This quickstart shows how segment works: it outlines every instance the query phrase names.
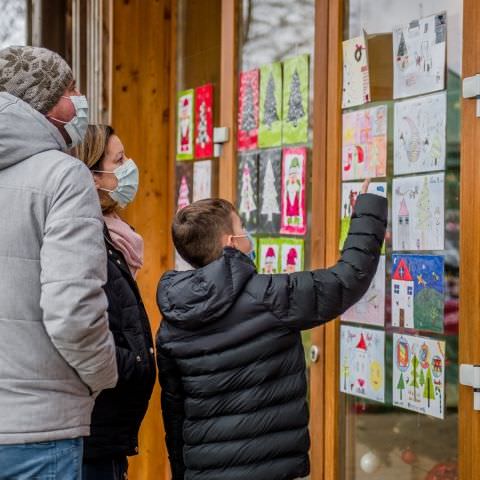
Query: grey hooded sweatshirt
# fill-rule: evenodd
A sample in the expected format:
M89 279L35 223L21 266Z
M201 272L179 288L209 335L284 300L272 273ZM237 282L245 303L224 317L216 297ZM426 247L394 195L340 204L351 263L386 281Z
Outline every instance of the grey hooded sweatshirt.
M106 255L103 237L103 223L97 194L89 171L84 164L65 153L67 147L60 133L47 119L24 102L6 93L0 93L0 444L14 444L66 439L89 435L95 392L116 385L117 371L113 339L108 327L106 315L107 302L102 287L106 280Z

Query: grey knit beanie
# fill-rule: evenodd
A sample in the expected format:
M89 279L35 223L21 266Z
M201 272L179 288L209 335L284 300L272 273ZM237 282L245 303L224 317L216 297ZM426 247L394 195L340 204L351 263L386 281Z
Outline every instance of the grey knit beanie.
M56 53L44 48L25 46L11 46L0 51L0 91L5 91L23 100L40 113L45 114L55 105L73 80L73 76L71 68L61 56Z

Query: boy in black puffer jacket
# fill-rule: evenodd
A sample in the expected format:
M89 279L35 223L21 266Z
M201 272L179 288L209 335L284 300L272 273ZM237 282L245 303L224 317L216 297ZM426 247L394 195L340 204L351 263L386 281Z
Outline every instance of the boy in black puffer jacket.
M387 222L387 200L375 195L363 194L358 197L349 232L340 261L332 268L286 275L259 275L249 255L252 245L233 206L224 200L205 200L194 203L177 213L172 227L173 241L180 255L196 269L191 271L166 273L158 285L158 302L163 318L157 337L157 360L162 391L162 406L167 446L174 480L290 480L309 475L309 446L306 369L300 332L334 319L361 298L366 291L376 271ZM362 187L365 193L369 181Z

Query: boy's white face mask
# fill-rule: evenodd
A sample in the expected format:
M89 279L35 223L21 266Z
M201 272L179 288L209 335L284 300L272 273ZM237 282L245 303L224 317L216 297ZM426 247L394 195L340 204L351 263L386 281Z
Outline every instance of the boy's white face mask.
M249 240L250 244L250 249L248 253L246 253L246 254L255 265L256 257L256 255L254 246L254 242L252 237L250 233L247 233L243 235L232 235L232 238L246 238Z

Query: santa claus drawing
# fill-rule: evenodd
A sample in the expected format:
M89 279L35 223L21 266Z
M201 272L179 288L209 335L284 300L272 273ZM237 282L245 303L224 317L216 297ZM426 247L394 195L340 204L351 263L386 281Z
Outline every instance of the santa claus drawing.
M277 273L277 256L274 248L272 247L268 247L265 255L264 262L262 270L262 273L266 274L270 274Z
M190 99L186 97L181 101L181 105L179 115L180 137L180 151L183 153L187 153L191 150L190 139L191 131L190 133L191 116Z
M291 248L290 248L287 254L286 263L286 273L294 273L296 270L298 259L298 254L297 250L293 247Z
M288 225L300 225L301 223L300 199L302 187L300 177L300 165L298 157L295 156L291 161L288 171L288 177L286 183L286 216Z

